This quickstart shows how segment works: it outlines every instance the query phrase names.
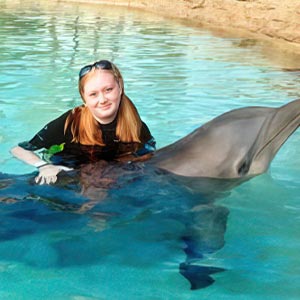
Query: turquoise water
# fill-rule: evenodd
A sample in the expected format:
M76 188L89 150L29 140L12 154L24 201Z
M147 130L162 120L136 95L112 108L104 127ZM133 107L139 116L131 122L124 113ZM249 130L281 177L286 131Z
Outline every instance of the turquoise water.
M299 299L300 261L299 257L300 235L300 158L299 154L300 134L298 130L286 143L275 158L268 172L240 186L216 202L218 206L227 208L230 213L226 222L225 245L201 259L201 264L223 268L227 271L212 275L216 282L207 288L191 291L188 282L178 271L178 266L185 259L180 238L182 222L173 218L174 210L180 211L188 197L163 179L153 184L131 183L126 187L108 196L109 208L118 211L118 217L106 227L105 219L98 214L97 208L86 214L76 214L47 204L39 198L30 198L10 204L0 203L0 299L247 299ZM0 138L1 144L0 173L23 174L35 171L9 156L9 149L18 142L28 139L46 123L68 109L81 103L77 90L77 73L82 66L99 59L111 59L119 66L123 74L127 93L136 104L143 118L156 138L159 148L178 139L212 118L228 110L249 105L279 106L300 96L300 71L283 68L274 62L262 44L254 40L222 36L201 28L197 28L141 12L104 6L67 4L33 4L29 1L0 1ZM46 197L56 192L49 188L36 188L35 193ZM82 200L66 193L59 196L75 204Z

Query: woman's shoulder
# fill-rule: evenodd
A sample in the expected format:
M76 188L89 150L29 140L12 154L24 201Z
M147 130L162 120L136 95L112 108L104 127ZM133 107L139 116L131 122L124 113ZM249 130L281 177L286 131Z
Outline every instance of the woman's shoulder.
M48 123L43 129L43 130L48 129L46 130L59 131L64 131L64 129L66 122L69 122L75 118L74 111L74 109L76 110L76 108L74 108L73 109L69 109Z
M151 133L149 128L145 122L143 120L142 122L141 131L141 135L143 136L147 135L145 136L151 136Z
M72 113L74 109L74 108L72 109L68 109L68 110L61 114L56 118L51 121L54 122L66 120L69 115L72 114Z

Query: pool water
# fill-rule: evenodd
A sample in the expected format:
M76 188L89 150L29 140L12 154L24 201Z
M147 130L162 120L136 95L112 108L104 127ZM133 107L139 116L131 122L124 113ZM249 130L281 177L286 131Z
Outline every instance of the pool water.
M19 196L15 203L0 203L0 299L174 299L299 299L300 293L300 231L300 132L295 132L278 153L268 172L247 182L209 204L198 198L204 221L213 213L223 219L220 233L226 244L217 247L218 240L203 221L204 237L212 238L205 243L216 246L213 252L203 248L203 256L196 264L226 269L211 276L216 282L205 288L191 291L189 282L179 272L179 265L186 259L182 237L185 225L190 222L190 203L195 201L191 193L185 191L162 175L127 181L126 185L109 193L103 203L84 213L79 213L67 207L76 207L83 199L79 193L54 187L37 187L26 185L26 180L32 175L20 176L36 171L11 157L9 149L21 141L30 139L45 123L81 102L77 89L78 70L84 65L99 59L110 59L118 65L124 77L126 93L133 100L157 141L158 148L175 141L216 116L228 110L251 105L279 106L300 96L300 75L298 62L286 57L289 67L275 63L266 44L255 40L228 36L143 12L99 5L75 4L0 0L0 139L1 145L0 172L17 176L19 182L6 190L5 183L1 183L2 191ZM116 216L107 220L107 214Z

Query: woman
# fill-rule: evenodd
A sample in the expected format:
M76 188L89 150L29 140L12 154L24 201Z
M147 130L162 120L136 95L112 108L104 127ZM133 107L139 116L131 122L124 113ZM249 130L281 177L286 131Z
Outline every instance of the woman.
M58 118L49 123L28 142L22 142L11 150L12 155L19 159L38 168L39 172L35 182L42 184L54 183L57 179L57 174L62 170L69 170L83 163L88 163L100 160L131 160L136 157L141 157L155 151L155 142L146 124L142 122L135 106L125 94L122 75L114 64L106 60L102 60L82 68L79 73L79 92L84 104L66 112ZM42 160L34 151L45 148ZM49 158L54 151L55 153Z

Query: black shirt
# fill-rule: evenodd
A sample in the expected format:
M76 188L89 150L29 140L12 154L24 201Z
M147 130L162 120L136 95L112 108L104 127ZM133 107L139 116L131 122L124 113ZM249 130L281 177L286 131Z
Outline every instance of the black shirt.
M155 141L150 132L146 124L142 121L142 125L140 137L141 143L127 143L121 142L117 139L115 134L116 132L117 120L115 119L112 123L106 124L98 124L102 132L102 138L105 146L93 145L83 145L79 143L72 142L72 135L70 127L64 133L64 128L66 120L71 111L71 109L56 119L50 122L29 141L20 143L19 146L27 150L34 151L41 149L48 149L43 151L45 160L50 160L55 164L61 164L74 167L79 164L97 161L102 159L107 160L112 160L128 153L138 156L151 152L155 150ZM55 148L60 150L58 152L53 154L52 153Z

